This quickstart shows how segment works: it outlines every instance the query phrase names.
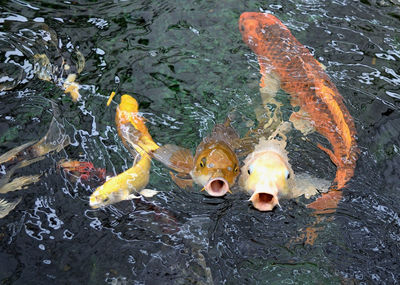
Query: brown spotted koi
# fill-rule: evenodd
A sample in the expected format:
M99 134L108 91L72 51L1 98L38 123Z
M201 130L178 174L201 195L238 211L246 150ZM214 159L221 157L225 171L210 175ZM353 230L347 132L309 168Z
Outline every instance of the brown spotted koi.
M156 150L153 154L155 158L174 170L178 172L177 176L172 176L175 182L180 186L184 188L191 185L193 180L197 184L204 186L202 190L206 190L209 195L217 197L225 195L230 189L239 174L239 164L238 159L234 151L237 148L236 143L239 138L236 132L228 123L224 124L217 124L212 131L198 146L194 158L189 150L175 145L166 145ZM191 179L185 180L179 177L190 174Z
M283 23L273 15L255 12L246 12L240 15L239 27L243 40L257 55L260 67L260 72L262 76L260 84L261 92L276 93L280 88L291 95L291 105L301 109L297 112L293 112L290 119L295 127L301 130L306 134L305 125L314 129L327 138L332 147L332 151L318 143L318 147L327 153L332 161L338 167L334 181L335 185L331 190L338 190L344 187L354 174L358 152L356 140L356 131L353 119L347 109L339 92L326 73L322 64L315 60L307 48L300 43ZM327 206L335 208L341 197L341 192L330 191L308 206L317 210L323 210Z

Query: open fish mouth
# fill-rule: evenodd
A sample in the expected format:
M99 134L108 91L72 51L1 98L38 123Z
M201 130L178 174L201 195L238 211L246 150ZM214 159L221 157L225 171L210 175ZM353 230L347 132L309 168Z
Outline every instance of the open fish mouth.
M273 194L266 192L256 192L251 196L250 200L255 208L260 211L272 211L277 204L279 204L279 202L277 196Z
M225 179L221 177L217 177L210 180L208 182L204 187L210 196L219 197L225 195L229 190L229 183Z

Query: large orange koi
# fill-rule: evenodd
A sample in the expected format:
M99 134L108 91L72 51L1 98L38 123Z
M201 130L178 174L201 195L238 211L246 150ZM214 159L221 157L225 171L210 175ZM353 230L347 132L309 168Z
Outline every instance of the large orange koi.
M356 129L352 118L343 102L343 98L324 70L323 66L313 57L307 48L297 41L286 26L273 15L255 12L246 12L240 15L239 26L243 40L257 55L260 67L260 72L262 76L260 84L261 90L267 88L269 93L275 93L280 88L291 95L291 106L299 106L300 110L292 114L290 119L297 129L303 121L307 121L317 131L328 139L332 147L333 151L319 144L318 147L327 153L332 161L337 167L333 190L338 190L344 187L354 174L358 151L356 140ZM329 208L336 208L342 194L338 191L330 191L308 206L321 211Z

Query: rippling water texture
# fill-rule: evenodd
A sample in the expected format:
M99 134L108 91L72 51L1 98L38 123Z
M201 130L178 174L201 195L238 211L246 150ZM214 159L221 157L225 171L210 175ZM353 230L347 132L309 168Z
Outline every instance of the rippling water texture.
M41 137L47 132L52 116L50 100L56 102L61 112L61 120L72 143L62 151L50 153L44 160L17 171L16 175L41 174L40 181L24 189L1 196L10 200L22 197L20 204L7 216L0 220L0 279L2 284L219 284L249 284L360 283L392 284L400 282L400 158L400 29L398 1L258 1L163 1L14 1L0 1L0 85L0 153ZM361 151L354 177L344 191L344 198L335 214L328 215L318 228L319 235L313 246L304 243L303 230L316 221L303 199L280 202L282 207L266 213L255 211L247 201L248 197L237 188L234 194L221 198L210 198L200 193L199 187L182 191L172 182L167 169L157 162L153 162L149 187L161 191L154 199L127 201L102 209L89 209L88 198L95 186L70 181L55 167L60 159L77 159L91 161L111 174L119 173L132 165L133 159L118 137L114 123L115 109L121 94L128 93L137 98L155 140L163 144L173 143L193 149L215 124L223 121L230 112L235 114L234 126L243 136L255 119L254 108L260 104L258 85L260 76L256 57L242 41L237 22L242 11L261 11L274 13L326 68L327 72L337 86L355 122ZM299 133L293 132L289 138L289 157L294 168L332 181L336 170L329 157L312 143L302 140ZM63 79L78 69L77 49L85 56L86 66L76 79L81 85L81 100L75 104L62 90ZM34 73L34 54L46 54L51 64L50 82L41 80ZM119 93L108 109L105 104L111 90ZM310 141L323 140L320 135L313 134ZM285 108L291 108L286 98Z

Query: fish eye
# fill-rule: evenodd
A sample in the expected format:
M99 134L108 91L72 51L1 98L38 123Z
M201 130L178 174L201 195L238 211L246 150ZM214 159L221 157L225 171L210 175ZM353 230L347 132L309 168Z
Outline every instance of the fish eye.
M238 171L238 166L236 164L234 167L234 173L237 173Z
M247 172L249 175L253 172L253 168L251 164L248 168Z
M285 175L286 179L289 179L290 177L290 172L287 170L286 169Z
M201 168L204 168L206 164L206 159L207 158L203 157L200 162L200 164L199 164Z

